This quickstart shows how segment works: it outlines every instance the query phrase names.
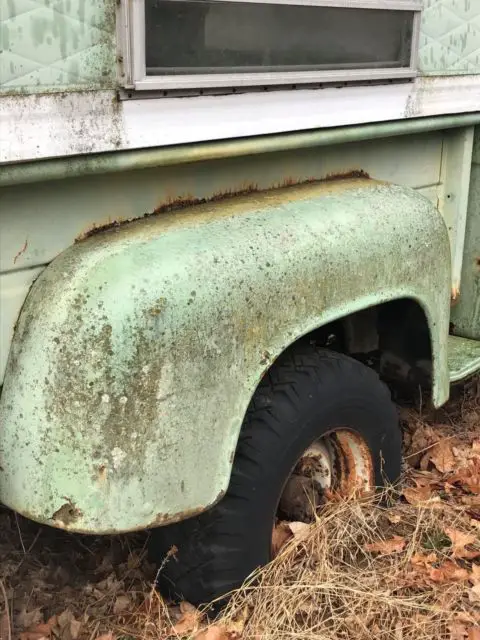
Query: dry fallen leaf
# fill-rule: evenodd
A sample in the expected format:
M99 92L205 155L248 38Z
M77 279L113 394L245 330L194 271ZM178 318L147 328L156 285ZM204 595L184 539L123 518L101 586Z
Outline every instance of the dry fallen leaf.
M480 454L480 439L475 439L472 441L471 450L472 448L472 453L476 454ZM479 427L478 426L480 422L480 417L479 413L475 412L471 414L472 418L471 418L473 423L472 427L473 426Z
M430 453L430 460L440 472L445 473L454 471L456 467L456 460L452 448L452 440L442 439L433 447Z
M118 592L119 590L123 590L124 586L123 581L118 580L113 573L106 578L95 584L97 590L107 592L111 594Z
M452 484L457 484L461 486L472 493L476 494L480 494L480 457L476 457L468 460L467 465L463 466L455 471L454 475L449 477L449 482Z
M0 616L0 640L6 640L11 637L11 633L9 616L6 611Z
M42 637L47 639L51 637L53 629L57 624L57 618L58 617L54 616L45 623L40 623L33 626L28 630L20 634L21 640L40 640Z
M390 523L395 524L396 524L400 523L401 519L402 519L400 514L391 513L387 513L386 516Z
M413 487L408 487L403 490L403 495L409 504L413 506L424 506L427 502L431 503L434 498L432 498L432 489L428 484L423 486Z
M182 602L180 605L181 616L173 628L173 632L179 635L190 633L197 630L201 619L203 617L201 612L188 602Z
M130 598L126 595L119 595L116 599L113 608L113 614L119 614L125 611L130 607L132 603Z
M51 626L54 635L59 637L63 640L75 640L79 637L82 626L82 622L76 619L73 613L70 609L65 609L61 614L50 619L46 624Z
M450 635L449 640L466 640L468 633L467 627L463 623L455 622L449 625Z
M480 556L480 551L468 550L467 551L466 546L474 544L477 540L477 537L471 534L467 534L459 530L449 527L445 527L444 531L451 541L452 543L452 556L455 558L461 558L472 559Z
M194 640L232 640L232 635L227 631L225 627L221 626L213 625L201 631L194 636Z
M245 605L225 626L225 631L229 633L228 638L235 640L239 639L242 635L248 618L250 614L250 609L248 605Z
M468 632L468 640L480 640L480 629L479 625L474 627L470 628Z
M272 538L272 556L275 557L277 556L281 549L293 536L293 534L287 522L280 521L275 527L273 531Z
M293 535L294 539L299 541L304 540L307 538L313 527L310 524L302 522L289 522L288 526Z
M377 542L373 543L369 543L364 546L365 550L372 552L380 553L382 555L389 555L395 553L401 552L405 548L406 544L405 538L395 535L391 539L385 540L381 540Z
M468 595L469 599L472 602L480 602L480 584L476 584L470 588Z
M479 584L480 582L480 565L474 564L472 564L472 571L470 577L470 581L474 584Z
M273 530L272 539L272 553L273 557L276 557L285 544L292 539L299 541L305 540L308 536L312 528L310 524L302 522L297 522L279 521Z
M35 627L36 628L31 629L32 632L41 633L47 636L51 634L53 629L56 624L56 617L54 617L45 623L40 624Z
M429 566L434 563L438 561L437 554L434 552L427 554L419 553L413 554L411 558L410 557L410 562L414 565L418 565Z
M70 623L70 635L72 639L73 640L77 640L80 634L80 631L82 627L82 622L78 620L72 620Z
M115 640L115 637L113 633L111 632L104 634L97 636L96 640Z
M420 464L422 468L428 466L430 452L432 447L438 440L438 436L432 428L419 422L416 426L412 434L410 442L407 451L407 456L406 458L409 465L416 467Z
M16 624L20 627L24 629L30 629L35 626L43 622L43 615L40 609L38 608L28 611L23 607L22 610L17 614L16 619Z
M450 560L447 560L437 567L433 567L430 569L429 576L432 581L438 583L465 581L469 579L470 575L468 571Z

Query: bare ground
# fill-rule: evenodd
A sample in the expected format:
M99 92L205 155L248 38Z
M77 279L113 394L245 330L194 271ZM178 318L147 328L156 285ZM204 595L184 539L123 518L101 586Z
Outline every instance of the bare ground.
M405 436L405 472L401 485L385 494L383 502L370 498L359 502L334 496L313 525L282 523L278 531L281 548L275 560L233 596L227 609L214 621L187 603L176 605L164 602L152 587L156 570L146 560L147 533L113 537L89 537L69 534L34 524L0 507L0 640L43 640L108 640L186 638L201 640L371 640L480 640L480 380L475 380L455 392L450 403L440 411L406 408L401 410Z

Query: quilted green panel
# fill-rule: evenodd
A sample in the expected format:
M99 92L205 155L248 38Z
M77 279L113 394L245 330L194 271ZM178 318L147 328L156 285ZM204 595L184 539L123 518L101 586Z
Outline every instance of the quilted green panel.
M419 63L421 72L426 75L480 74L480 0L424 0L424 8L420 40Z
M0 90L4 93L25 93L69 89L104 88L115 84L115 13L114 0L0 0Z

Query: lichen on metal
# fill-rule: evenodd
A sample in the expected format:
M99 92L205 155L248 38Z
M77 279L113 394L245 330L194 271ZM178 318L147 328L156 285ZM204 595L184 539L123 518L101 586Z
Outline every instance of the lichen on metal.
M33 286L22 310L12 345L0 406L0 500L33 519L73 530L92 532L124 531L166 523L200 511L217 500L228 485L231 463L245 411L259 381L280 353L301 336L326 323L372 305L399 298L413 298L423 307L429 323L434 360L434 401L439 405L448 397L447 342L450 295L449 237L440 214L428 200L408 188L362 179L304 185L248 195L141 220L100 233L67 249L47 267Z
M236 193L246 189L272 189L280 185L304 182L315 176L319 181L330 174L361 168L377 179L414 188L436 205L442 186L438 184L442 162L443 132L430 132L415 136L404 136L339 145L297 149L291 152L252 155L240 158L227 158L204 162L123 172L119 181L117 174L96 175L53 182L36 182L26 189L21 185L1 189L0 236L0 302L2 317L0 340L0 385L3 378L14 325L31 283L38 274L34 267L42 268L73 243L94 228L110 223L119 223L158 210L162 216L171 205L180 201L211 199L215 194Z

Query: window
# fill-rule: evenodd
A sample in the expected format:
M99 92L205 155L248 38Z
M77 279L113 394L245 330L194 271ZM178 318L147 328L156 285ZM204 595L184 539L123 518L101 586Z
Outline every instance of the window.
M128 86L140 90L198 89L282 85L363 80L389 80L414 76L422 0L124 0L123 22L124 62Z

